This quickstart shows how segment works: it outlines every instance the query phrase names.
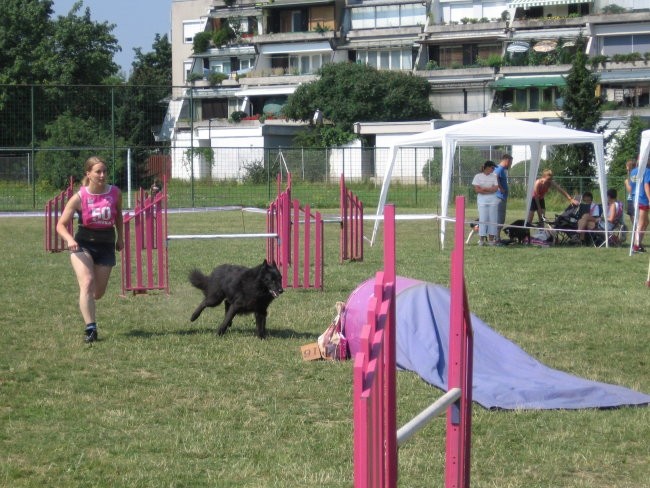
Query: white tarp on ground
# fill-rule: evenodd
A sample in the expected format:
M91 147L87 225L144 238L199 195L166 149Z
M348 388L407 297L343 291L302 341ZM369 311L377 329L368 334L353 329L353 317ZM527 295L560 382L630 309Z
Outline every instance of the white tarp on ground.
M637 178L642 179L647 167L648 158L650 154L650 129L642 132L639 152L638 169ZM640 191L644 191L642 186L638 186L635 195L635 211L632 239L630 239L630 253L631 255L635 237L634 232L636 229L638 218L638 202Z
M371 246L374 241L386 199L394 165L400 147L442 147L441 215L440 238L444 248L445 226L449 202L454 152L458 146L484 146L509 144L529 146L531 162L527 191L527 203L531 200L533 187L539 168L540 156L544 147L554 145L589 143L593 144L602 202L607 202L607 177L605 171L603 135L599 134L552 126L496 115L404 137L392 144L390 162L385 171L377 211L377 215L371 239ZM604 204L605 219L607 209Z

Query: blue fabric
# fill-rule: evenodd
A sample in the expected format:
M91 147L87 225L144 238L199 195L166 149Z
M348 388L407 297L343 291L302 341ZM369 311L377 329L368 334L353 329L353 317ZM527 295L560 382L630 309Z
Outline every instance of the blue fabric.
M471 314L474 338L473 400L488 409L560 409L605 408L650 404L650 396L624 387L587 380L546 366L530 356L518 346L494 331L477 317ZM396 362L399 368L415 372L430 384L446 391L448 359L449 323L449 289L428 283L422 283L403 290L397 296Z

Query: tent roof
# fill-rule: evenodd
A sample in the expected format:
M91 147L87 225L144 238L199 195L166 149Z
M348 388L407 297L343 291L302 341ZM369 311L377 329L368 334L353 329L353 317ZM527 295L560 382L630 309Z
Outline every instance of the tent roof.
M393 145L397 147L408 146L431 147L441 147L444 139L461 142L465 145L489 145L502 144L525 145L536 144L551 145L581 143L592 143L596 141L603 141L603 136L599 134L558 127L501 116L491 116L477 119L467 122L404 137Z
M603 148L604 142L602 134L580 131L496 115L477 119L467 122L408 136L398 140L392 145L390 162L385 171L376 217L382 216L394 165L399 147L441 147L443 157L441 203L441 214L443 218L440 228L441 243L444 248L445 225L451 182L451 170L454 152L458 146L487 146L508 144L529 146L531 155L531 166L528 180L526 201L530 203L533 187L538 169L542 147L550 145L559 145L588 143L593 144L601 193L601 200L606 203L607 178L605 173L604 152ZM375 222L370 242L373 243L378 229L379 218ZM607 209L603 209L606 217Z

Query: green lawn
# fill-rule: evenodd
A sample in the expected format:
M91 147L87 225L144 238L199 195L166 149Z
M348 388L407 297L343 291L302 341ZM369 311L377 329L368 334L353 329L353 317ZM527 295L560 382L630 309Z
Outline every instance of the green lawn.
M362 263L338 263L338 226L326 224L325 291L287 290L270 308L268 341L256 339L253 317L239 317L224 337L213 335L224 308L207 309L193 325L188 320L200 297L185 279L191 267L207 270L226 261L250 265L260 263L265 251L262 240L169 241L171 293L120 297L120 268L116 267L107 295L97 304L101 340L92 346L83 345L77 286L66 254L44 253L42 218L0 218L0 241L3 252L0 327L0 487L294 487L311 486L348 487L352 485L352 433L351 362L302 362L300 348L323 332L335 314L335 301L344 300L359 283L382 268L381 235ZM466 249L466 278L471 311L546 364L580 376L650 392L648 305L650 289L645 286L648 258L644 255L628 256L625 249L507 247L482 249L474 245ZM568 411L490 411L474 406L471 486L488 488L533 487L636 488L648 485L650 408ZM397 224L397 273L448 286L451 236L441 251L435 222L404 221ZM401 448L399 455L400 487L443 486L444 418L437 419ZM196 213L169 215L169 234L264 232L263 215L242 212ZM412 373L398 373L398 425L402 425L442 394Z

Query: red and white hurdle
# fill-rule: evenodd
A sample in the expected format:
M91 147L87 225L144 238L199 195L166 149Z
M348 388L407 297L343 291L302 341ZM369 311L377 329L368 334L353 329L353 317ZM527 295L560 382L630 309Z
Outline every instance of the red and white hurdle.
M397 447L407 440L433 418L446 410L447 414L445 476L445 488L469 488L470 477L473 337L464 276L464 234L463 227L465 211L464 197L456 197L455 247L452 254L448 386L448 392L399 430L395 428L396 411L395 386L396 367L395 362L395 215L393 206L386 206L384 212L384 272L377 273L375 293L368 306L368 323L362 330L361 351L354 357L353 382L354 448L354 488L379 487L395 488L397 484Z

